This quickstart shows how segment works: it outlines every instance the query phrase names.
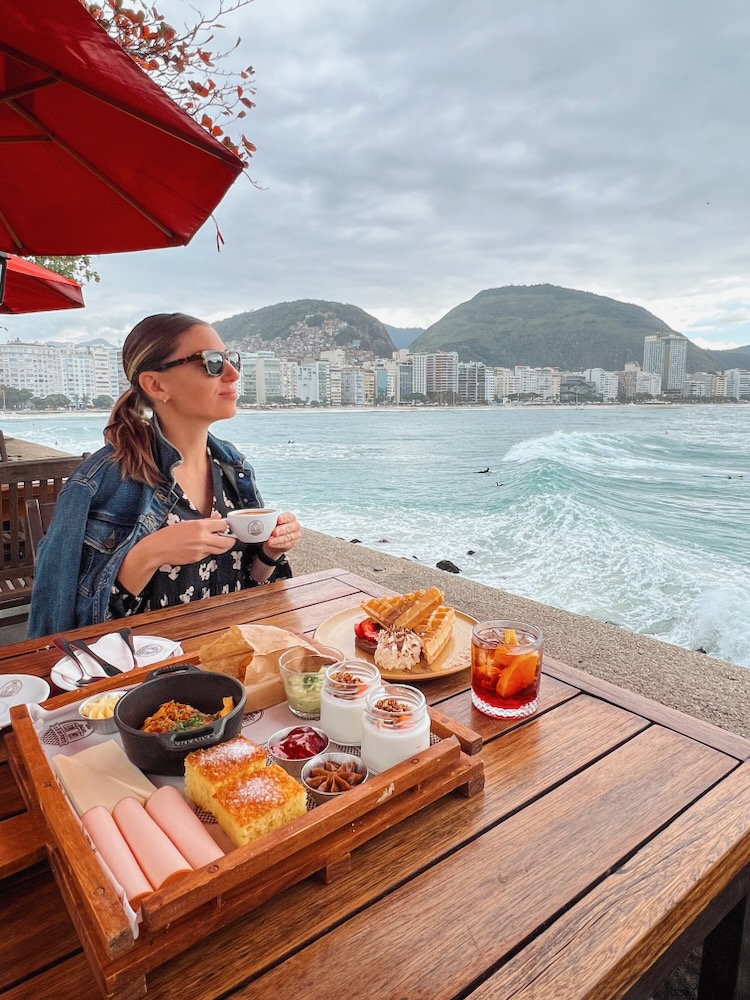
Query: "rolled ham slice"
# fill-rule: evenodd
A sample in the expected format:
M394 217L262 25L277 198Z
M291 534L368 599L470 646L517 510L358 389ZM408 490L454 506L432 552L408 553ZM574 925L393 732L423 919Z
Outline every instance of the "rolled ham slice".
M150 883L157 889L177 875L192 871L192 867L168 837L148 814L139 801L129 796L119 801L113 811L113 818L124 838Z
M224 851L218 846L177 788L171 785L164 785L156 790L148 800L145 807L146 811L164 832L193 867L197 869L211 863L224 855Z
M122 835L109 811L102 806L98 805L85 812L81 819L82 824L96 849L116 880L122 887L131 906L137 911L143 898L153 892L153 888Z

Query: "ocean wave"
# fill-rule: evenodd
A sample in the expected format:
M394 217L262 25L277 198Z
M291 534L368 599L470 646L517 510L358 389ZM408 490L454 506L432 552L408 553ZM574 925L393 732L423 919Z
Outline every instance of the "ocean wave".
M376 566L378 550L433 566L442 558L452 559L468 579L649 635L750 667L750 472L750 408L711 407L654 409L630 407L617 409L559 410L500 408L399 413L376 411L354 413L243 413L214 427L218 436L234 441L253 463L264 500L295 511L304 525L335 537L360 539L376 553L362 552L363 565ZM14 418L7 427L13 435L76 454L100 447L106 415L60 414Z

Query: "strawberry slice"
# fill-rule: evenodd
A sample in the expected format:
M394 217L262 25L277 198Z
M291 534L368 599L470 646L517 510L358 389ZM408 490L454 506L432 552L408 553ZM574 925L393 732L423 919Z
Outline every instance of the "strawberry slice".
M359 647L371 652L374 650L377 644L378 636L383 627L378 623L369 618L366 618L354 624L355 642Z

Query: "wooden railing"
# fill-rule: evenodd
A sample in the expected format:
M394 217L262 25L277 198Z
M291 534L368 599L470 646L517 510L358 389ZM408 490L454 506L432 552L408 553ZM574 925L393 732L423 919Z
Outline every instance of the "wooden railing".
M85 456L71 456L22 461L0 462L0 498L2 502L2 545L0 549L0 609L19 607L28 603L32 590L34 557L29 540L26 518L26 501L36 497L41 506L54 502L68 478ZM3 624L22 621L27 617L27 610L2 619Z

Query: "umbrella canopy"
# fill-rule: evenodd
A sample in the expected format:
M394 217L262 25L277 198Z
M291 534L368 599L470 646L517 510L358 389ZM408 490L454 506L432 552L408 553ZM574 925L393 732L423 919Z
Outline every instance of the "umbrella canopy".
M4 260L0 260L0 272L5 264L5 282L0 281L0 313L19 314L73 308L80 308L84 306L82 287L78 282L16 256L2 254Z
M185 113L132 60L76 0L36 0L32 3L0 0L0 250L28 255L76 255L127 251L187 244L243 169L241 161Z

